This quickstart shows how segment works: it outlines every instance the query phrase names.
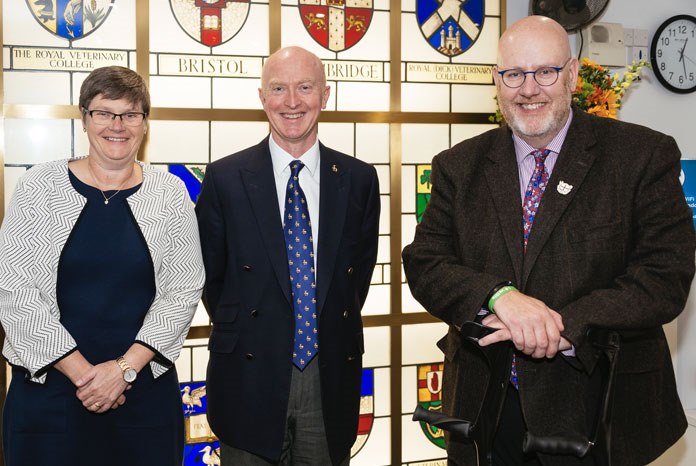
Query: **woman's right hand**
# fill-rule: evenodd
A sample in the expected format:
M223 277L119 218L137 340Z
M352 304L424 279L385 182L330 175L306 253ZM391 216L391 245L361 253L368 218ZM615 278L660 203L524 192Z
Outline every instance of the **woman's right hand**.
M85 359L78 349L56 363L53 366L64 375L75 385L79 379L93 367L91 363Z
M91 412L100 413L106 412L110 409L115 409L125 403L125 397L124 392L130 388L130 385L124 381L122 372L118 364L115 360L111 360L95 365L80 378L76 381L77 391L77 396L85 408Z
M97 367L88 362L79 351L75 351L58 362L53 366L68 378L78 389L76 396L80 399L79 390L86 385L88 380L92 380L94 376L93 368ZM94 404L93 400L91 405L85 405L85 408L93 412L105 412L109 409L115 409L124 404L126 399L123 389L111 404L106 402L102 406L102 402L97 410ZM131 385L126 385L125 390L131 389Z

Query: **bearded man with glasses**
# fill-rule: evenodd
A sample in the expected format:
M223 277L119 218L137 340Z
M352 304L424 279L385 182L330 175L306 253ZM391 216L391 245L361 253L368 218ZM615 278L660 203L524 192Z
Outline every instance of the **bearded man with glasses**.
M662 325L676 318L684 308L693 275L695 238L692 219L679 182L680 152L673 138L644 127L589 115L570 105L578 74L578 60L571 56L566 30L550 18L531 16L514 23L500 38L497 65L492 69L498 100L507 125L462 142L434 157L432 165L432 196L412 243L403 250L405 272L413 295L433 315L450 325L449 332L438 344L445 354L442 410L449 416L476 421L491 373L473 345L466 345L459 329L470 320L498 330L477 342L482 347L508 341L515 345L501 409L497 418L485 420L496 427L492 450L492 465L596 465L590 454L581 458L564 454L522 453L524 432L542 436L585 434L597 420L591 399L598 396L598 350L589 342L588 333L599 329L619 332L621 348L614 380L613 421L605 439L613 465L649 464L684 434L687 423L676 390L675 378ZM447 439L448 465L491 464L471 441L453 435Z

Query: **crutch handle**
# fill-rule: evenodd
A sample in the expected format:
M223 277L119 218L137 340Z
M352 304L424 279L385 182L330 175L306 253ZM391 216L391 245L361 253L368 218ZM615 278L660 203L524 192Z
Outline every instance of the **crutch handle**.
M468 439L471 432L471 423L464 420L450 417L442 413L427 410L419 404L414 411L412 421L423 421L434 427L437 427L444 430L459 434Z
M592 444L587 438L578 434L564 434L543 437L534 435L526 432L523 442L523 453L530 453L534 452L538 453L558 455L571 455L582 459L588 452Z

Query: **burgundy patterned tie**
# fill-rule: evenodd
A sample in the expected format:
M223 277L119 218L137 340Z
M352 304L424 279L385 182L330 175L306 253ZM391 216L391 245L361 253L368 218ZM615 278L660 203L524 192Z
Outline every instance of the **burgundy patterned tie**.
M546 159L550 152L547 148L544 150L536 150L531 153L535 160L535 168L530 178L526 191L522 207L523 215L523 230L524 248L525 254L533 223L542 197L548 183L549 175L544 164ZM518 389L518 385L516 365L516 358L513 351L510 382Z

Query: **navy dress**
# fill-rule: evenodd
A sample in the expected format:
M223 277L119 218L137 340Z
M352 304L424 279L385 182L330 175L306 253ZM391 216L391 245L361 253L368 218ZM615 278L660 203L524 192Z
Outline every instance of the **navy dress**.
M182 403L175 368L154 380L148 363L143 369L128 392L124 406L97 415L84 408L76 396L76 388L66 377L54 368L49 368L45 384L29 383L25 369L14 367L4 412L6 430L3 434L6 466L36 465L117 466L181 466L184 437ZM70 172L71 183L87 202L62 252L58 267L57 296L62 324L76 340L77 348L88 361L94 364L112 360L125 353L133 343L155 296L154 270L146 242L125 199L138 190L139 186L118 192L108 191L104 193L109 200L106 204L100 190L83 183Z

